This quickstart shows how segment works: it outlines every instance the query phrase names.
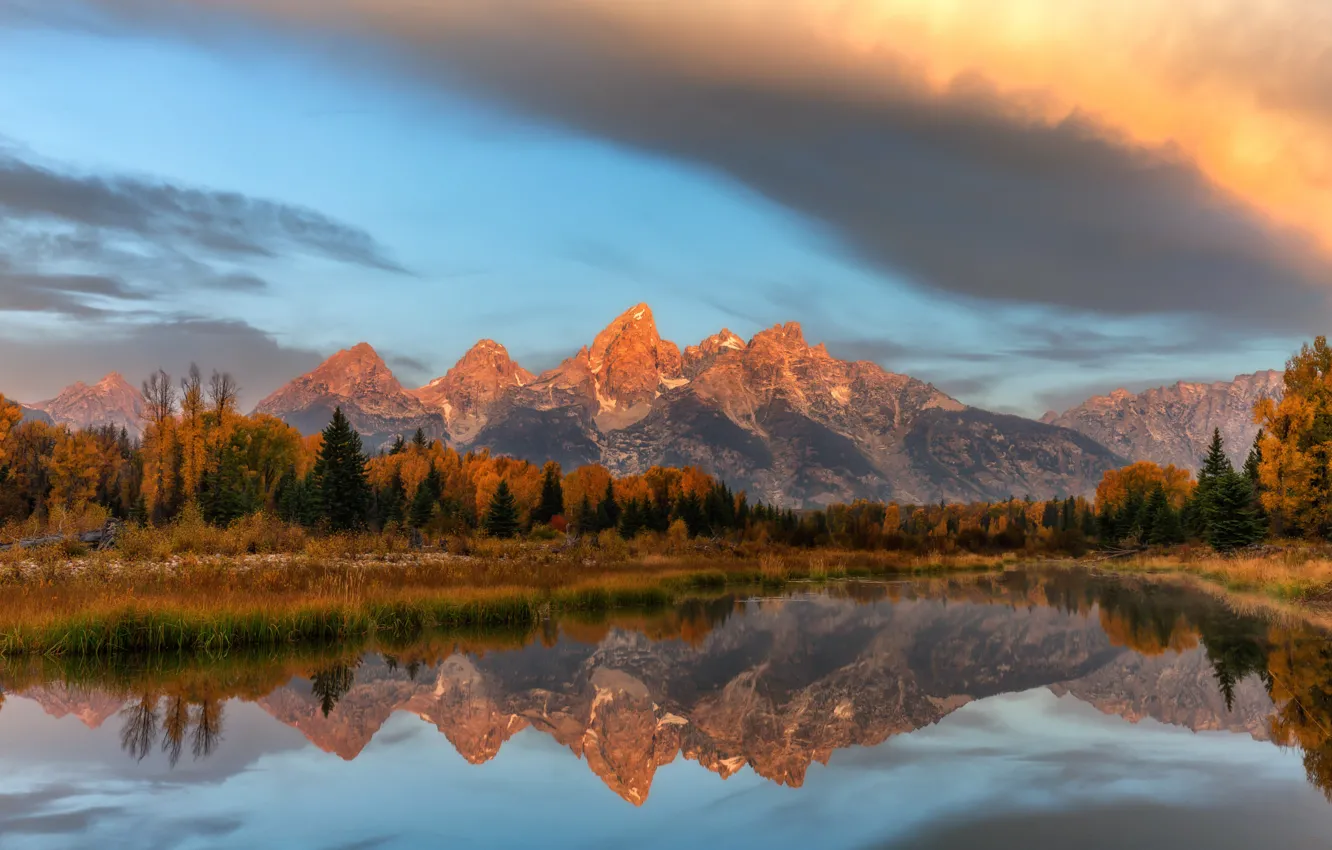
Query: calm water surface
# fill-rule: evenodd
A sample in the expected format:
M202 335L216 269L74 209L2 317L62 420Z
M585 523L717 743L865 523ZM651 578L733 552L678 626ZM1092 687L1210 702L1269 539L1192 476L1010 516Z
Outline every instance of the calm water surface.
M1205 595L1178 587L1068 573L1013 573L998 577L888 584L853 584L777 599L731 596L694 602L664 614L549 623L537 633L440 637L423 645L212 658L153 657L118 664L44 661L0 667L0 848L133 848L678 847L978 848L1328 848L1332 836L1332 648L1316 630L1235 615Z

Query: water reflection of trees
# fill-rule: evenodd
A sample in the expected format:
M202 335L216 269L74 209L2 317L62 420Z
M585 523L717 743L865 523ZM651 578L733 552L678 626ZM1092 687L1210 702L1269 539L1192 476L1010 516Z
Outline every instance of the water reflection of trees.
M122 722L120 737L122 750L137 761L145 759L158 744L172 767L177 765L184 752L186 741L194 760L205 759L215 751L221 740L223 719L223 702L221 698L209 697L192 701L182 694L163 695L143 692L120 711Z
M335 664L317 671L311 677L312 694L317 698L323 715L327 718L333 711L341 700L351 689L355 681L355 669L361 665L361 659L357 658L354 662Z
M1311 627L1277 623L1261 617L1237 615L1211 597L1181 586L1071 572L1046 574L1013 572L998 576L944 579L921 583L842 584L830 592L853 603L874 603L889 599L918 599L1005 606L1016 610L1049 607L1097 621L1111 643L1150 657L1185 652L1202 647L1228 711L1234 710L1238 683L1257 677L1276 706L1267 724L1274 742L1301 748L1309 780L1332 799L1332 647L1323 633ZM83 665L31 673L30 685L53 681L89 683L130 698L120 712L122 749L139 761L159 750L174 767L188 754L197 760L213 754L222 739L224 699L258 699L299 677L307 679L317 712L331 717L356 683L360 659L343 649L275 657L196 659L146 663L131 670L98 667L88 662L51 660L40 663ZM672 611L655 614L615 614L601 620L551 621L523 639L507 633L491 638L483 634L385 650L385 666L390 675L418 677L455 652L476 656L565 641L595 645L614 629L640 632L657 641L677 641L698 647L743 606L743 600L726 596L691 601ZM6 670L0 676L11 694L26 687Z

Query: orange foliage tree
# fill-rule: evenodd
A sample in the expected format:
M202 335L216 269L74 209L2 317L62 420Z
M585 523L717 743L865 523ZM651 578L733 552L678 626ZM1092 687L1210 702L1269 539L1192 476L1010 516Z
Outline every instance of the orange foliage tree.
M1189 500L1196 485L1190 472L1171 465L1163 467L1151 462L1139 462L1120 469L1107 471L1097 489L1096 506L1098 510L1120 510L1131 498L1138 497L1146 501L1159 486L1164 489L1171 508L1177 511L1183 509Z
M1319 336L1311 346L1307 344L1287 362L1284 378L1284 392L1281 400L1261 399L1255 407L1255 418L1263 427L1265 436L1261 443L1262 459L1259 469L1259 491L1263 505L1271 517L1276 532L1295 531L1314 536L1323 536L1332 530L1332 350L1325 337Z

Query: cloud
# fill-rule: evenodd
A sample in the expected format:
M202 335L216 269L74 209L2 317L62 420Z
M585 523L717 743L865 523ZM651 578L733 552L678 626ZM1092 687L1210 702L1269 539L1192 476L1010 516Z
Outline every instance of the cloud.
M241 194L183 187L139 177L88 175L39 164L0 147L0 211L8 221L19 220L80 228L86 241L88 233L109 233L133 237L153 245L168 245L188 254L231 259L273 257L297 251L384 271L404 271L369 234L304 207L253 198ZM89 240L89 248L100 247L96 241Z
M132 291L121 281L116 278L93 274L48 274L17 272L10 270L4 258L0 256L0 312L43 312L78 318L90 318L104 316L108 311L89 302L104 301L121 302L142 300L142 294Z
M1288 102L1304 114L1326 101L1298 80L1327 38L1285 34L1303 6L1288 0L1268 4L1263 31L1303 59L1251 80L1237 71L1262 60L1239 28L1241 6L1190 0L1128 4L1113 14L1099 1L963 2L945 14L918 0L829 4L803 0L786 3L628 4L603 0L515 0L502 4L441 0L429 4L359 0L294 0L278 5L251 0L101 0L102 6L148 20L153 13L243 9L301 31L391 40L412 68L445 86L472 92L535 118L708 169L808 218L837 248L882 271L945 296L1122 316L1177 313L1267 329L1306 330L1326 318L1330 265L1313 231L1324 225L1306 183L1327 147L1326 127L1279 109ZM1172 47L1153 34L1158 24L1206 27L1225 47L1185 38L1186 48ZM1301 159L1299 184L1278 154L1290 149ZM1107 89L1106 70L1123 71L1121 89ZM1223 118L1244 129L1240 137L1212 112L1234 104ZM1288 130L1275 145L1268 127Z
M185 316L130 322L105 321L97 324L95 333L69 337L0 336L0 363L24 363L23 369L6 370L0 394L31 402L53 396L60 388L74 380L94 381L110 371L119 371L134 383L161 367L174 375L182 374L194 361L207 373L213 369L232 372L242 387L241 405L247 409L283 383L315 367L323 359L319 352L291 345L244 322Z

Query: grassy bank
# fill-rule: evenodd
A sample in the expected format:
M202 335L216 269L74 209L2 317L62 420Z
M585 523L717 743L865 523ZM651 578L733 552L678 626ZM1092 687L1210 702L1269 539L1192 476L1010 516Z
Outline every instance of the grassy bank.
M1271 547L1260 552L1223 556L1211 551L1182 547L1169 552L1147 553L1136 557L1098 562L1097 567L1116 572L1189 576L1236 593L1263 595L1280 602L1316 608L1332 607L1332 551L1322 546L1293 545L1282 548Z
M102 655L138 652L188 652L377 640L410 640L428 632L533 628L550 615L662 609L689 598L737 587L780 588L791 582L994 569L1016 560L976 556L906 557L880 553L805 551L753 553L740 546L694 543L674 553L614 539L570 545L563 541L454 541L450 551L413 551L407 547L364 551L356 537L307 541L299 553L198 554L130 544L116 552L85 552L62 546L9 554L0 562L0 654Z

